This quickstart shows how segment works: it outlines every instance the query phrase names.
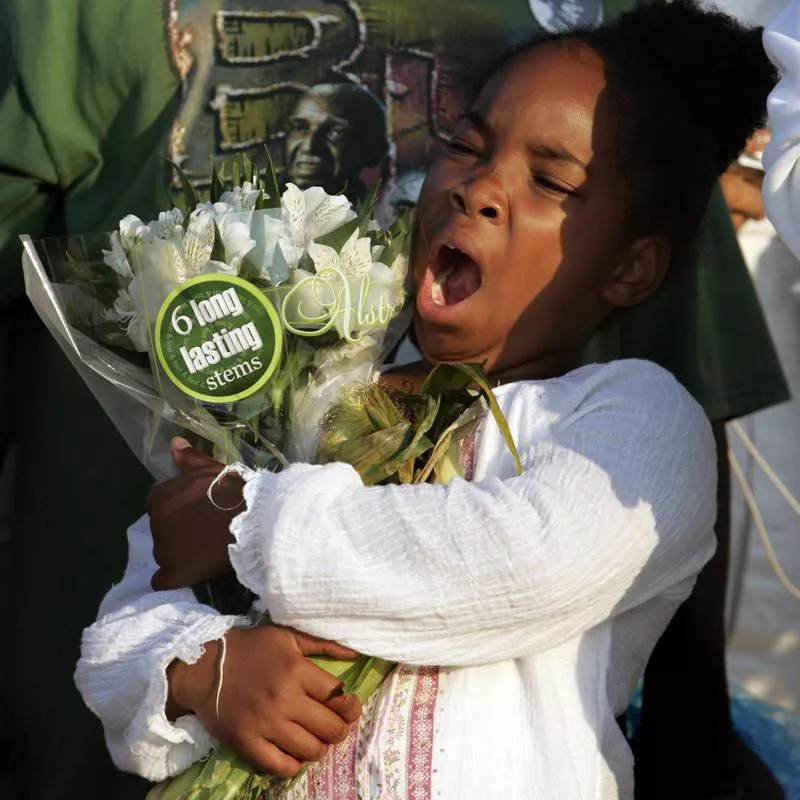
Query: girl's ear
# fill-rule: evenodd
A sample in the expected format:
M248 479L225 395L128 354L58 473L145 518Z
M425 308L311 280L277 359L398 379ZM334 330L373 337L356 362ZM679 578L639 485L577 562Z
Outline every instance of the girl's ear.
M670 244L665 238L652 236L636 240L630 248L622 262L603 285L601 292L603 300L611 307L622 308L636 305L644 301L658 289L666 274L670 257Z

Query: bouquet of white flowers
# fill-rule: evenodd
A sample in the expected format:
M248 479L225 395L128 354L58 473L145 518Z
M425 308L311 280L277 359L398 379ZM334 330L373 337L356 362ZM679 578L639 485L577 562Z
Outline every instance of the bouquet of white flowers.
M372 219L375 193L356 211L345 197L328 195L319 187L302 191L290 183L281 195L270 164L264 179L246 157L233 165L231 182L214 172L210 202L200 203L192 186L184 179L188 212L172 209L148 224L127 215L113 234L34 242L25 236L23 263L27 292L37 310L134 451L158 479L172 473L167 445L176 425L207 441L217 459L271 467L314 457L320 417L344 384L365 380L403 331L409 217L383 232Z

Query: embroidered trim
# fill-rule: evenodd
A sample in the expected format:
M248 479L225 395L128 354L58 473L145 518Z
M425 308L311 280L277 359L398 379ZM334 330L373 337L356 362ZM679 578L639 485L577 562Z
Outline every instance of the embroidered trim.
M416 668L399 665L377 695L365 704L359 724L352 727L346 740L330 751L326 759L311 766L304 777L285 798L305 798L309 800L431 800L435 721L434 716L439 689L439 669L434 667ZM279 795L266 792L261 796L263 800Z
M431 800L432 765L434 748L434 716L439 684L439 668L428 667L418 670L414 696L412 704L407 765L407 795L414 800Z

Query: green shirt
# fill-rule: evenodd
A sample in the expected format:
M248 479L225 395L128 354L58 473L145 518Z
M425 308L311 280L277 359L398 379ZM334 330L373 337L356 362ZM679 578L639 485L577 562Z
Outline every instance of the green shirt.
M152 482L24 299L18 234L41 236L112 229L126 212L148 217L166 202L165 138L175 112L179 83L166 46L162 0L10 0L0 21L0 308L0 380L2 404L0 445L13 438L17 446L11 621L3 620L7 655L11 655L11 675L0 698L13 711L27 758L24 777L31 800L66 800L107 797L123 800L144 797L145 783L116 771L106 754L100 725L85 707L72 682L82 628L93 621L101 597L122 574L126 560L125 528L143 512L146 495Z

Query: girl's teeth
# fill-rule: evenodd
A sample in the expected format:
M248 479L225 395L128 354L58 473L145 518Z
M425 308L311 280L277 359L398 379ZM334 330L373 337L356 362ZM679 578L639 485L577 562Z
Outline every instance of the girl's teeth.
M435 305L440 306L446 305L446 302L443 289L444 283L453 270L453 266L446 266L441 269L433 281L431 291L431 297Z

